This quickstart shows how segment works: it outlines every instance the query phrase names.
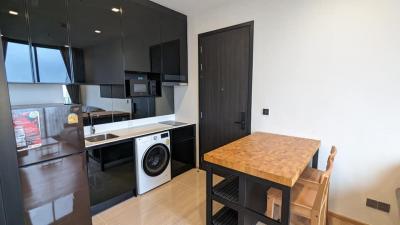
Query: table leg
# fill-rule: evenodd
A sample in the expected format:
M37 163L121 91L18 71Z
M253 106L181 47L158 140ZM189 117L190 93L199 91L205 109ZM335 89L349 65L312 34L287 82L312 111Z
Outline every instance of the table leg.
M291 188L289 187L285 187L282 189L282 198L281 217L281 224L284 225L290 225L291 213L290 207L291 199Z
M312 168L313 168L317 169L318 167L318 163L319 149L318 149L314 155L312 161Z
M212 191L212 168L208 166L206 168L206 225L212 225L212 215L213 211L212 206L212 197L211 199Z

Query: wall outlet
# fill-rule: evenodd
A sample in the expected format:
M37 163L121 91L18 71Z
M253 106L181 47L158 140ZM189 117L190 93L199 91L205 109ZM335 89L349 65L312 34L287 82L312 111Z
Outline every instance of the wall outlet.
M376 200L368 198L367 198L366 202L366 206L372 208L385 212L389 213L390 211L390 204L382 202L380 202Z

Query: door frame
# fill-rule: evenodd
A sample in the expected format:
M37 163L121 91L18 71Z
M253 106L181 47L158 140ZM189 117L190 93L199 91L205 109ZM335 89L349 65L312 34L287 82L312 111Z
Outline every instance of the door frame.
M201 71L201 39L205 37L220 33L245 27L249 27L250 31L249 44L250 49L249 50L249 67L248 76L249 80L248 85L248 100L247 102L248 112L246 116L246 120L248 121L248 125L246 127L246 133L249 134L251 133L251 129L252 97L252 90L253 68L253 59L254 37L254 21L247 22L231 26L215 30L199 34L198 35L198 110L199 132L199 152L198 150L199 167L203 169L203 153L201 137L202 130L201 121L201 117L200 113L202 108L201 100L201 81L200 77Z

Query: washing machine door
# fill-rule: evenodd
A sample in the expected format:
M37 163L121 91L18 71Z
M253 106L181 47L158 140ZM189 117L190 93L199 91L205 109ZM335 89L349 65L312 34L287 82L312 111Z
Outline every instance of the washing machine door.
M167 146L163 144L157 144L152 146L146 151L146 152L143 158L142 165L144 172L149 176L154 177L159 175L164 172L167 167L168 167L170 159L170 154L169 150Z

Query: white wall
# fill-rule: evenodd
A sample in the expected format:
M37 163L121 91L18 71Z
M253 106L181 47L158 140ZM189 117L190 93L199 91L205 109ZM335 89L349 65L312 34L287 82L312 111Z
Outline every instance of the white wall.
M62 85L52 84L8 84L9 89L10 99L11 105L19 105L34 104L57 103L64 103L63 91L62 90Z
M252 130L273 132L321 139L320 168L324 167L329 148L334 144L338 147L338 154L332 179L330 197L330 210L343 215L374 225L385 225L400 224L399 213L395 198L395 189L400 186L400 151L398 142L400 135L400 0L337 0L333 1L317 0L301 0L297 1L285 0L233 0L224 6L188 17L189 71L189 87L175 87L175 107L177 120L197 122L198 114L198 81L197 34L253 20L255 21L252 115ZM392 204L391 212L388 214L364 207L366 196ZM270 108L270 117L262 116L261 111L265 106Z

